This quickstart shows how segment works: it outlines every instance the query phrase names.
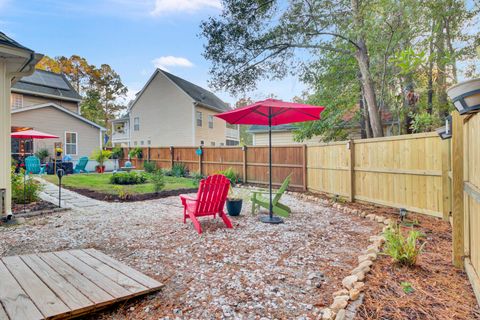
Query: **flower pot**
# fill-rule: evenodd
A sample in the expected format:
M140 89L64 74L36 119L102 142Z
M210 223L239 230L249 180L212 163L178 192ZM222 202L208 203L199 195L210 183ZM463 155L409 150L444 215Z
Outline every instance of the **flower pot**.
M104 165L102 166L96 166L96 172L99 173L104 173L105 171L105 167Z
M228 214L231 216L239 216L242 209L242 205L243 201L242 199L231 199L233 200L227 199L226 203L227 209Z
M61 157L62 153L60 152L56 152L56 155L57 157Z
M447 89L447 93L449 97L450 97L456 108L461 114L476 112L480 110L480 79L471 79L473 80L466 81L453 86Z

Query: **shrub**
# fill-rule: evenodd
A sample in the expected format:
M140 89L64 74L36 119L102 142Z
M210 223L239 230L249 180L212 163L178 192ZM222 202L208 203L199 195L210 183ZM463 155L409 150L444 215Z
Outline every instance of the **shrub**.
M187 176L188 172L188 169L185 164L181 163L175 163L171 171L172 171L172 175L176 177L183 177Z
M228 169L218 172L223 175L229 179L232 186L236 184L238 180L238 176L235 171L231 168L228 168Z
M117 196L122 200L128 200L131 196L132 195L130 191L126 190L123 186L117 185L113 187L115 188L113 189L117 192Z
M157 193L161 191L165 186L165 182L164 175L162 171L163 170L156 170L150 174L150 179L153 184L154 188L154 192Z
M156 162L152 161L145 161L144 164L144 168L145 172L150 173L155 173L153 172L157 171Z
M42 163L44 163L46 158L48 158L50 155L48 149L44 148L40 149L34 154L40 159L41 164Z
M111 155L112 155L112 151L99 149L99 150L94 151L91 156L91 160L92 159L98 162L98 166L103 166L106 160L110 159Z
M115 147L111 149L112 154L111 155L112 159L121 159L123 156L123 149L119 147Z
M135 158L139 159L143 158L143 152L142 148L138 147L131 149L129 153L130 158Z
M38 200L38 194L42 189L42 185L37 181L31 178L27 178L25 181L25 190L24 187L24 170L22 169L20 173L15 173L15 167L11 167L11 172L12 198L13 203L18 204L27 204Z
M113 174L110 178L110 182L111 184L122 185L129 185L142 184L146 182L147 180L147 175L144 173L132 171L130 172L118 172Z
M385 246L384 253L388 255L397 263L408 266L413 266L416 262L419 255L422 251L425 244L425 242L420 245L419 240L422 236L420 232L416 230L410 230L406 238L402 233L401 229L398 225L387 229L384 234L386 241Z

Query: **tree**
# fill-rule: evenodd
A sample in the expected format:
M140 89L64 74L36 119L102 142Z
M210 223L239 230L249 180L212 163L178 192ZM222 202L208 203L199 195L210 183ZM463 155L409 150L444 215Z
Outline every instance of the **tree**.
M107 64L102 64L99 68L95 68L92 73L91 84L98 94L98 107L103 117L104 126L109 130L109 121L114 118L122 111L126 109L126 106L117 102L121 98L125 96L127 92L127 87L123 84L119 75Z
M244 145L252 145L253 143L253 139L252 134L251 134L247 132L249 127L251 126L247 125L239 125L240 143ZM235 104L235 109L243 107L251 104L254 102L251 98L247 97L241 97Z
M214 79L212 84L218 88L224 88L234 93L254 87L256 81L262 78L274 79L283 77L288 74L297 50L307 49L313 51L332 51L353 56L357 62L361 76L361 82L373 132L375 137L383 136L382 125L378 108L374 84L370 70L370 60L365 35L365 17L368 13L361 0L341 1L311 1L293 0L286 5L274 0L239 1L235 0L223 0L224 10L220 18L212 18L202 23L202 34L207 40L204 56L213 62L211 70ZM337 39L348 45L341 49L333 45Z

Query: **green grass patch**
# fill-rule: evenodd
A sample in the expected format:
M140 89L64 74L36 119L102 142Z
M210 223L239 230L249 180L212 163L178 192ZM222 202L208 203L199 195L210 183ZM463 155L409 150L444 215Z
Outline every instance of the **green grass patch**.
M118 192L110 182L111 173L97 174L99 173L91 173L87 174L75 174L62 177L62 185L68 188L88 189L108 194L117 194ZM195 182L193 179L181 177L166 176L164 177L165 183L163 190L171 190L191 188L196 188ZM154 186L149 180L146 184L130 185L124 185L123 188L131 194L139 194L154 193ZM54 175L44 175L43 178L48 181L53 183L58 184L58 178Z

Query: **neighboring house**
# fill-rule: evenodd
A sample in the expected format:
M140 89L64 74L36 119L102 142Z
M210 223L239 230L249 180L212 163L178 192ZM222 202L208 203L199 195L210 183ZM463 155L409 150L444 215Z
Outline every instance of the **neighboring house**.
M213 93L194 84L162 70L157 69L130 105L126 116L112 122L112 145L117 146L133 147L162 146L214 146L239 145L239 133L238 126L231 126L213 116L232 109Z
M34 140L33 145L28 141L17 139L12 139L12 153L13 157L23 154L33 153L43 148L48 149L50 155L54 155L54 142L61 142L65 155L69 155L74 161L82 156L90 156L93 151L102 147L103 134L106 129L80 115L80 105L81 97L75 90L64 75L40 70L36 70L32 75L21 79L12 86L11 93L11 119L12 131L16 131L29 128L57 136L60 139Z
M293 131L296 129L295 124L284 124L286 125L272 126L272 145L306 144L313 144L322 142L322 136L317 136L306 141L300 142L294 141L294 136ZM268 126L253 125L246 131L252 135L253 145L268 145L269 141ZM361 139L361 128L359 123L354 118L355 112L359 110L354 109L351 113L347 114L343 117L344 127L350 127L349 139ZM386 136L392 135L391 129L392 119L392 115L389 113L383 113L382 116L384 132Z

